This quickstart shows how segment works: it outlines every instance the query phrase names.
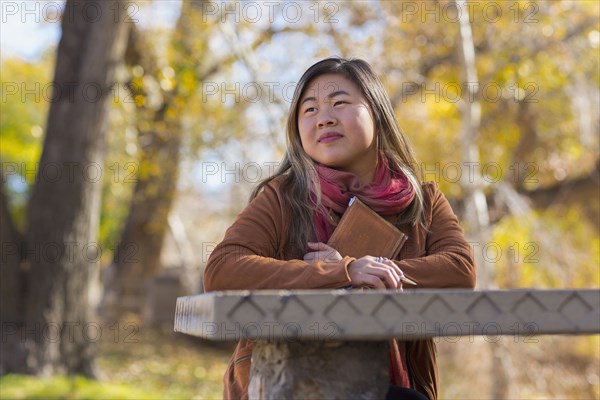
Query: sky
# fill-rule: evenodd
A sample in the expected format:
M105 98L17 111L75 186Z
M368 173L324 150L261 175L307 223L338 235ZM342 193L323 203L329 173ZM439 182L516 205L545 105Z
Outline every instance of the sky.
M49 0L37 1L18 1L0 0L0 58L17 57L33 62L37 60L45 49L58 43L61 34L60 17L64 9L64 1L53 1ZM136 20L142 28L163 26L170 27L178 18L181 0L137 0L133 2L126 3L132 19ZM75 12L83 12L84 7L75 7ZM81 3L75 0L75 4Z

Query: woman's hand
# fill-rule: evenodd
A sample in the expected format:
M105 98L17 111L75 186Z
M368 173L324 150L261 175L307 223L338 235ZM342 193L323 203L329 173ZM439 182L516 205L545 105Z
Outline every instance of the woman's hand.
M309 252L304 255L304 261L311 262L315 261L332 262L337 262L342 260L343 258L339 252L332 247L324 243L320 242L308 242L308 247L314 251Z
M364 256L350 263L348 267L348 273L351 279L351 283L353 287L364 287L364 286L381 289L398 289L402 290L402 281L399 279L405 275L393 261L382 257Z

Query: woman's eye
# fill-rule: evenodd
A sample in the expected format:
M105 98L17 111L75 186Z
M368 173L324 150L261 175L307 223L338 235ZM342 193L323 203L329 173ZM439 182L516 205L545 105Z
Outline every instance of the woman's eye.
M304 112L306 113L311 112L315 110L315 107L310 107L306 109L305 110Z
M337 100L339 101L335 101L334 104L334 106L341 104L346 104L349 102L345 101Z

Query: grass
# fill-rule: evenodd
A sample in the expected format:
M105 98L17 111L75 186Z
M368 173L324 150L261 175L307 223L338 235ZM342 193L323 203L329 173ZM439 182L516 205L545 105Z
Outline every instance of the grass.
M105 328L98 344L98 365L103 375L99 381L76 377L57 376L50 379L42 379L30 376L8 375L0 378L0 399L222 399L222 379L234 343L216 344L164 330L159 330L142 327L138 330L124 329L118 332ZM457 341L438 340L438 360L441 379L440 394L443 399L493 399L491 388L498 379L492 367L493 361L505 364L508 383L506 397L513 399L600 399L600 335L578 337L557 335L526 338L503 337L497 344L489 343L479 337L472 339L464 337Z
M7 375L0 379L0 398L5 399L91 399L149 399L153 398L152 393L142 391L130 385L113 383L107 383L90 380L81 376L73 377L57 376L47 379L43 379L31 376L17 375Z
M222 399L222 379L232 348L232 344L216 345L165 330L143 328L120 335L108 329L103 329L102 337L99 341L97 362L102 375L99 381L78 377L57 376L47 379L18 375L6 375L0 379L0 399L193 399Z

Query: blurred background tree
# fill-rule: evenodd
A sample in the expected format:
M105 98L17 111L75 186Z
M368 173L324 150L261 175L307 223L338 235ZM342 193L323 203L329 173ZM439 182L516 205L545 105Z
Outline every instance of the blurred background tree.
M332 55L365 58L381 74L403 129L416 147L422 179L436 181L451 201L474 248L481 269L479 286L493 288L600 287L599 87L599 12L596 1L523 2L374 1L362 2L279 2L275 4L201 1L128 3L123 9L130 13L128 42L109 114L99 229L101 278L79 276L102 320L145 327L170 322L175 296L201 291L201 272L210 252L246 202L251 189L274 170L283 153L285 117L294 86L303 70L320 58ZM494 398L540 396L585 398L599 395L598 337L569 339L566 346L549 339L532 344L503 342L488 349L481 343L440 343L444 398L475 396ZM2 243L17 243L28 222L26 203L32 196L46 125L44 120L54 103L43 96L41 101L22 101L21 82L50 82L55 50L49 49L35 63L12 57L2 58ZM2 246L3 321L20 321L21 315L5 298L23 298L20 286L4 284L9 265L22 262ZM490 365L457 362L467 355L475 360L483 350ZM542 367L547 360L564 379L555 379ZM562 352L550 361L546 350L552 348ZM467 374L481 384L473 393L473 380L463 381ZM521 365L536 365L523 375ZM161 18L150 13L159 7ZM485 366L492 374L480 375Z

